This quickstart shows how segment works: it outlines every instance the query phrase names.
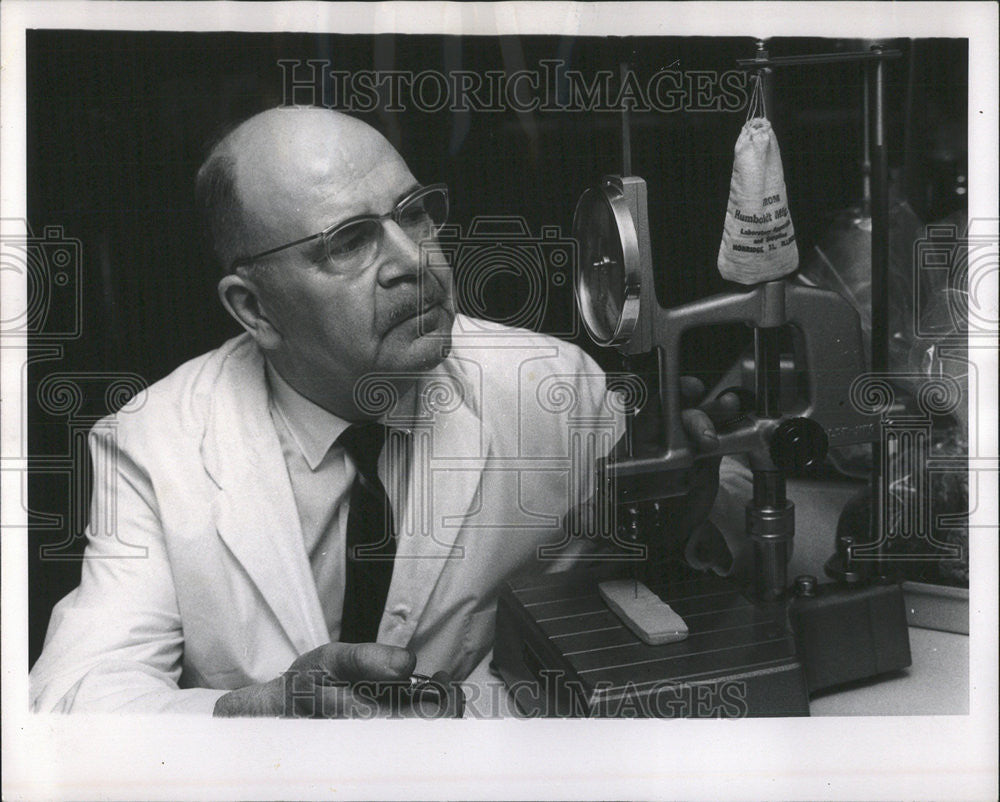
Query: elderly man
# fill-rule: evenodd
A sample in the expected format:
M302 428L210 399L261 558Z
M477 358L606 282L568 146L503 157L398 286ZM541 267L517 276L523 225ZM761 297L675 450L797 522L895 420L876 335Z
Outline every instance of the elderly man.
M599 369L581 350L552 338L476 322L455 314L450 271L441 259L423 258L447 212L447 190L441 185L421 186L386 139L357 119L326 110L275 109L247 120L219 142L199 172L197 187L216 255L225 269L218 295L246 333L182 366L91 433L91 451L113 470L95 477L94 508L115 510L113 527L91 526L80 586L53 611L44 651L31 672L31 698L35 710L213 712L217 715L351 714L350 682L405 680L414 670L466 676L490 652L496 595L503 580L518 571L545 569L538 547L562 538L560 519L589 481L590 466L572 458L569 421L589 419L607 448L620 433ZM577 406L545 405L544 383L558 377ZM693 418L693 428L704 432L707 420Z

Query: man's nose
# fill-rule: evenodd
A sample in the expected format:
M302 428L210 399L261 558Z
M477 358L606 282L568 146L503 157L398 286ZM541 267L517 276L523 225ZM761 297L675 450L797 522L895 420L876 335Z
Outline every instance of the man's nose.
M378 279L384 286L403 279L415 279L421 271L421 247L392 219L383 221L383 232Z

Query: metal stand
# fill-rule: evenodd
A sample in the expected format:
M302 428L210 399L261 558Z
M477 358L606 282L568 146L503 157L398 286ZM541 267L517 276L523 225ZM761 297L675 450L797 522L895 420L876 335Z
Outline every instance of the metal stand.
M888 323L889 291L888 273L889 261L889 185L885 121L885 61L901 57L902 52L876 44L868 51L777 57L770 57L763 41L758 41L755 58L737 60L738 67L755 70L763 79L765 71L781 67L853 62L863 63L865 67L865 89L863 98L865 151L863 161L864 194L871 217L871 325L870 370L875 374L886 374L889 370L889 327ZM865 556L872 558L874 573L881 576L885 569L883 550L886 538L885 491L883 477L885 456L881 437L871 442L871 458L870 489L872 498L870 524L871 541L864 550ZM767 376L769 362L762 362L761 357L770 358L767 348L761 348L759 329L757 339L758 398L760 400L762 375ZM851 546L858 553L860 544Z
M643 409L658 425L630 428L640 441L625 453L608 457L603 468L626 520L623 542L636 540L662 500L686 495L696 463L732 454L746 454L754 474L753 498L747 506L746 525L755 556L752 588L676 564L649 587L689 624L687 640L653 645L640 641L601 600L596 583L606 578L581 566L577 571L506 585L499 600L494 658L497 669L512 689L529 689L515 704L527 712L548 715L622 715L622 700L634 700L637 716L727 716L719 705L692 705L686 695L697 689L720 701L734 683L743 689L741 715L806 715L810 693L907 667L911 658L901 586L844 575L836 582L818 583L815 577L798 577L789 587L787 568L794 531L794 507L786 498L785 473L823 460L827 447L879 441L877 425L849 402L849 386L866 371L859 316L849 302L834 292L783 279L759 283L745 291L714 296L672 308L662 307L655 296L645 189L641 177L609 176L581 197L574 218L574 233L581 245L577 294L585 324L594 341L630 357L656 354L659 396ZM692 328L739 322L755 330L756 410L718 432L717 446L695 449L686 438L681 417L678 366L682 335ZM760 41L756 58L739 62L742 67L763 72L773 67L853 61L869 63L872 210L873 322L872 370L887 368L888 182L884 122L884 60L900 53L876 48L870 52L770 58ZM805 363L803 395L781 403L780 331L790 325L798 329ZM872 480L881 511L881 451L877 444ZM843 574L853 569L855 545L840 542ZM627 114L623 118L623 160L629 168ZM882 533L882 513L871 520L877 539ZM617 229L617 240L592 234ZM617 282L614 295L606 290L610 280Z

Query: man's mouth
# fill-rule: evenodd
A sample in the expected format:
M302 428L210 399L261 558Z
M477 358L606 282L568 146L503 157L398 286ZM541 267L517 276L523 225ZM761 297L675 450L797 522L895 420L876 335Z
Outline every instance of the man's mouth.
M389 329L394 328L404 323L428 313L442 305L442 299L436 296L417 303L407 304L395 310L390 316L390 322Z

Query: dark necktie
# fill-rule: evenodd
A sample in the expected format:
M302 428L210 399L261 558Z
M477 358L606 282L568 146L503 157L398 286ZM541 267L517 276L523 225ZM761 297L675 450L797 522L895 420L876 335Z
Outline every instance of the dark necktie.
M377 462L386 440L386 428L378 423L351 424L336 441L345 448L357 471L351 490L347 530L346 576L340 642L374 642L384 608L392 575L396 544L392 511L385 489L377 474Z

